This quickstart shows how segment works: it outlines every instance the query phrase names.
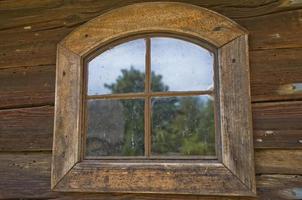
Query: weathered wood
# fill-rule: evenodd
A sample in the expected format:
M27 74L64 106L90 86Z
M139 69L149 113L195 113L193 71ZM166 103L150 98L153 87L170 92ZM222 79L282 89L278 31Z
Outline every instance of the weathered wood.
M252 130L251 105L251 95L250 90L248 52L248 48L247 43L249 38L245 35L231 42L219 49L219 106L220 108L219 113L220 119L219 117L221 135L222 161L226 167L230 169L247 187L254 191L255 189L253 147Z
M302 9L293 11L284 12L268 15L252 18L237 20L238 23L248 29L250 34L250 46L254 49L262 49L285 48L302 47L302 40L301 36L302 32L302 23L301 19Z
M301 122L302 118L302 101L293 101L291 102L283 102L263 103L259 103L253 104L253 119L254 129L257 130L302 130L302 124Z
M65 175L80 159L81 131L81 125L82 99L82 69L80 66L81 60L79 56L60 46L58 46L57 68L56 73L56 87L54 128L53 151L51 187L54 188L56 185Z
M63 194L57 195L59 199L68 200L121 200L256 200L255 198L243 197L230 197L212 196L208 196L186 195L173 195L151 194L102 194L76 193L78 194L66 193L68 194Z
M283 199L298 200L302 199L302 176L298 175L262 175L257 177L257 184L259 199L268 200L279 200Z
M54 105L55 76L55 66L38 66L36 67L30 67L12 68L4 69L0 70L0 107L1 109L5 108L24 107L42 105L47 105L45 104Z
M31 154L23 153L0 153L0 199L19 198L40 198L47 197L51 196L50 187L50 171L51 153L47 152L48 153L29 153Z
M299 130L254 130L253 134L254 136L254 148L259 149L269 149L274 148L283 149L301 149L302 147L302 131L301 129Z
M187 4L175 3L158 3L154 2L131 5L108 12L86 23L63 39L58 46L55 115L54 144L52 170L52 189L56 191L73 192L115 192L191 194L238 196L255 196L255 180L253 158L253 149L249 79L248 44L246 30L231 20L217 13L198 7ZM168 32L193 37L206 41L219 48L219 86L219 111L222 117L219 121L221 127L222 159L219 158L219 164L202 165L198 163L192 163L188 165L163 163L159 164L149 163L121 164L105 164L95 167L94 163L82 163L79 152L82 138L82 107L81 103L82 95L83 72L80 61L96 49L117 39L151 31L160 32ZM182 179L177 178L185 174ZM98 184L104 180L105 184ZM209 172L209 176L205 171Z
M277 100L285 100L302 99L302 55L302 48L295 48L293 49L278 49L268 50L250 51L251 79L251 84L252 100L253 102Z
M62 199L67 200L76 199L127 200L125 199L144 200L153 200L157 199L166 200L170 199L177 200L223 200L252 200L245 197L241 198L234 198L228 197L224 198L220 197L209 197L188 195L184 196L174 195L128 194L100 194L66 193L62 193L50 192L50 175L51 153L19 153L13 154L9 153L0 153L0 199L18 198L45 199ZM290 199L301 199L298 192L301 188L302 184L302 175L257 175L257 192L260 200L277 199L285 199L285 197L292 197Z
M3 6L0 12L0 23L3 27L0 31L0 68L24 66L50 65L55 64L56 44L79 25L103 13L109 9L127 4L127 1L119 2L113 1L94 1L89 3L81 1L72 4L59 1L48 1L44 4L34 1L25 1L26 6L20 6L24 4L13 1L6 1L7 7ZM235 20L244 26L250 33L252 40L250 43L250 49L269 48L302 47L301 28L300 14L301 10L287 12L268 15L261 17L255 17L247 19ZM237 12L243 15L247 14L250 9L252 14L258 13L254 10L263 10L266 14L271 13L264 9L268 7L273 6L287 9L290 8L290 1L272 1L268 2L251 0L249 2L233 1L213 1L205 2L195 1L196 4L219 12L229 17L233 17L227 12ZM299 5L298 3L292 3L293 8ZM276 32L280 34L280 38L274 38L277 37ZM280 16L284 20L279 20ZM246 6L250 4L252 7ZM242 11L239 7L242 6Z
M268 150L256 150L255 155L256 169L257 173L264 174L293 174L291 175L297 174L302 175L302 150L275 150L272 149Z
M240 36L246 33L244 29L231 20L223 16L203 8L186 4L172 2L161 3L152 2L148 3L144 3L131 5L116 9L99 16L79 27L76 31L72 32L59 43L66 48L80 56L84 56L101 46L107 43L120 38L124 38L128 36L148 32L167 32L194 37L205 40L215 46L220 47Z
M294 101L292 102L261 103L253 104L253 118L254 138L254 142L255 148L302 148L302 109L302 101Z
M22 27L6 30L0 31L0 68L27 66L54 65L55 65L56 51L56 47L58 42L71 31L75 28L63 27L58 27L42 29L43 30L35 29L34 27L30 29L25 29ZM49 24L45 24L46 27Z
M38 0L22 1L13 0L11 1L1 1L0 6L1 15L0 16L0 29L8 29L12 27L23 26L27 24L33 24L40 26L46 22L50 22L57 26L72 25L75 21L80 22L90 19L100 14L105 11L134 3L143 2L148 2L145 0L126 0L122 1L116 0L105 0L99 1L95 0L85 1L68 2L57 0L46 0L42 2ZM234 0L207 0L203 1L195 0L179 0L179 2L188 3L208 8L221 13L226 16L232 18L249 17L269 14L274 12L278 12L290 9L302 8L301 2L285 0L280 0L276 1L272 0L248 0L243 2Z
M21 1L0 1L0 68L19 67L15 69L5 69L0 75L0 107L11 108L31 105L29 96L35 106L49 104L54 94L53 85L41 87L45 80L52 82L53 73L48 66L21 68L21 66L55 65L56 43L59 41L77 26L100 14L109 9L136 1L120 1L116 0L94 1L29 0ZM255 16L250 18L235 20L250 31L252 40L250 42L251 54L252 89L253 101L288 100L301 99L301 94L292 87L291 83L301 83L301 61L300 50L302 42L301 31L301 10L278 13L274 13L290 9L295 9L301 7L301 2L285 0L237 1L230 0L224 1L193 1L197 4L217 11L229 17L236 18ZM0 199L16 198L73 199L199 199L221 199L221 197L176 196L172 195L104 194L100 195L92 194L67 194L50 192L50 155L44 153L28 154L7 154L1 153L0 159ZM0 119L6 119L0 125L0 151L12 151L51 150L52 126L53 114L52 107L48 107L49 111L44 108L14 109L0 111ZM301 148L301 102L286 103L258 104L254 105L254 140L256 148ZM301 194L302 177L297 175L262 175L257 177L257 184L259 199L302 199ZM300 173L301 165L297 156L301 156L298 150L256 150L256 165L257 173ZM281 48L277 50L271 50L259 51L259 49L270 49ZM11 117L9 122L4 115ZM25 70L26 76L20 76ZM296 49L280 49L296 47ZM40 73L37 69L44 68ZM23 80L18 84L17 79ZM39 80L37 76L44 76ZM10 74L16 71L16 75ZM255 71L253 66L257 66ZM35 91L40 95L35 95Z
M239 179L235 178L233 174L222 164L218 163L210 163L198 164L188 163L184 164L172 163L151 163L147 164L133 163L103 163L100 161L85 161L77 164L71 171L70 170L58 184L59 191L68 191L97 192L150 193L175 194L190 194L234 196L250 196L251 194L248 188L243 185Z
M52 145L53 125L53 106L43 106L45 107L29 108L20 109L0 110L0 151L32 151L51 150Z

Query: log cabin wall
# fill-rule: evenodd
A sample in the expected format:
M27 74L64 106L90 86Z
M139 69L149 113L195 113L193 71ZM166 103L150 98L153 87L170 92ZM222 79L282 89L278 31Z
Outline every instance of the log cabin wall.
M28 199L162 199L248 199L241 198L203 197L191 196L127 194L74 194L50 192L50 170L52 146L55 80L56 44L75 28L93 18L111 9L133 3L142 2L138 0L89 0L85 1L59 0L2 0L0 4L0 199L11 199L15 198ZM208 8L218 12L234 20L250 32L250 58L254 136L257 189L259 199L302 199L302 2L298 0L248 0L244 1L232 0L182 0L185 2Z

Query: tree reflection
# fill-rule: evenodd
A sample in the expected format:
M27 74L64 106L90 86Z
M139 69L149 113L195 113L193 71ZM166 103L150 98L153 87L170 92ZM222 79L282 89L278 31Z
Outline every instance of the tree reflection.
M192 97L184 97L156 98L152 99L152 155L215 155L215 135L214 124L213 101L207 96L200 97L196 96ZM123 100L119 101L122 106L123 123L116 122L120 125L123 124L123 130L119 132L120 136L117 136L120 140L108 145L108 140L104 146L99 142L98 149L96 152L95 143L101 138L89 138L88 132L87 155L111 155L110 150L104 148L117 149L122 156L131 156L144 155L144 103L140 101ZM113 93L141 92L144 88L145 74L131 67L129 70L123 69L121 74L113 84L105 84L105 87ZM161 75L157 75L152 71L151 76L153 91L168 91L169 88L163 83ZM93 112L88 115L93 119L95 124L101 123L104 119ZM88 110L98 110L97 105L93 107ZM110 121L115 119L106 119Z
M194 96L192 97L183 97L161 98L156 99L153 103L152 149L155 154L164 155L215 155L215 138L213 110L213 102L207 97L198 97Z

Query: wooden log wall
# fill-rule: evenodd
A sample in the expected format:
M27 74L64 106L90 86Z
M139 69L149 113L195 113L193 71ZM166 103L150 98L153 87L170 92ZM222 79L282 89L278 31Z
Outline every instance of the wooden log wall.
M104 194L64 194L50 191L50 172L53 126L53 116L55 84L55 68L56 44L78 26L108 10L121 6L142 1L138 0L81 0L77 1L67 0L1 0L0 5L0 199L103 199L209 199L213 200L224 199L248 199L246 198L230 198L164 195ZM250 55L254 137L256 174L258 198L263 200L290 199L302 199L302 2L298 0L183 0L182 1L211 9L231 18L244 27L250 32Z

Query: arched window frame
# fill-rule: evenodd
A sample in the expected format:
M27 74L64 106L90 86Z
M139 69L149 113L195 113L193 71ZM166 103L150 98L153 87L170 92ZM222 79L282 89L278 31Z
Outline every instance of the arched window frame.
M58 44L57 55L55 118L54 138L51 185L53 190L71 192L116 192L139 193L162 193L237 196L255 196L255 182L252 133L248 52L248 36L247 31L229 19L216 13L200 7L179 3L140 3L113 10L102 15L86 23L71 33ZM220 159L216 162L203 161L190 163L184 162L167 163L163 161L143 163L135 162L103 162L99 160L83 160L82 149L84 139L82 134L83 112L84 59L98 48L120 39L135 35L149 33L167 33L189 37L208 42L218 49L218 75L217 79L219 87L219 116L221 151Z

